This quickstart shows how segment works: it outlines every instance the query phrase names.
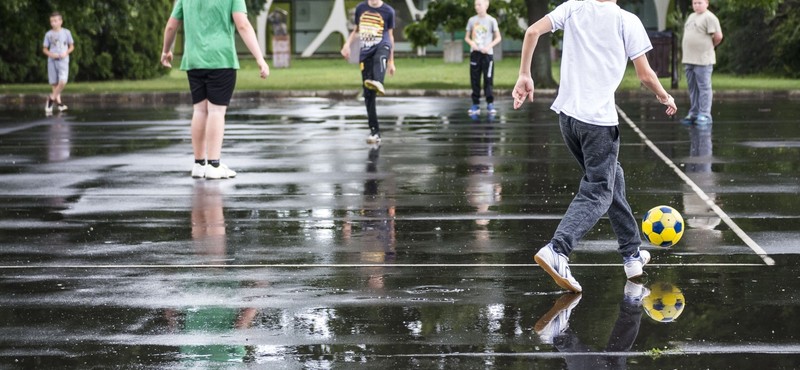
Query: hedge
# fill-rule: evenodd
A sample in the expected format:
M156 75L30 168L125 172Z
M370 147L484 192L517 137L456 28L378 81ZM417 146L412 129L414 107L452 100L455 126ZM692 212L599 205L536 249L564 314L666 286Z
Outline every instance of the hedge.
M174 4L170 0L3 0L0 3L0 83L47 82L46 57L42 52L42 45L45 33L50 29L49 16L54 11L60 12L64 20L63 27L70 30L75 41L75 50L70 57L70 81L125 79L147 79L167 74L169 70L160 66L159 62L165 25Z

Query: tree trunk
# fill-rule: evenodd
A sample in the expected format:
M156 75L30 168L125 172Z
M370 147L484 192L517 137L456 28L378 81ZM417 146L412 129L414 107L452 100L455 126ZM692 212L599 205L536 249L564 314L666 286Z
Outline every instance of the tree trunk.
M541 88L557 88L558 86L552 75L551 59L550 55L551 39L551 33L548 32L540 37L535 49L531 65L531 75L536 87ZM549 0L525 0L527 8L527 13L528 23L532 24L538 21L548 13Z

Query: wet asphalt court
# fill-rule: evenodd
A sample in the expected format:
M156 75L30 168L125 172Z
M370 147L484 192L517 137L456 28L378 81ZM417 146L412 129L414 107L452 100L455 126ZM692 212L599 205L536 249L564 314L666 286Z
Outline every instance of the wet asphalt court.
M582 295L565 294L532 260L537 250L549 240L579 185L580 170L561 139L556 115L549 111L550 97L514 112L506 98L498 102L500 113L490 121L484 112L476 122L466 115L467 99L417 98L379 100L384 142L379 147L365 144L367 129L362 102L309 99L234 102L228 116L223 161L240 174L233 180L191 179L190 106L137 104L72 105L68 113L45 118L39 107L4 107L0 124L0 369L71 367L210 368L245 366L275 369L430 368L577 369L614 368L643 369L787 369L800 367L800 267L800 197L800 105L790 100L714 101L715 124L706 129L684 126L664 116L662 107L654 101L619 100L619 106L648 139L731 219L729 224L622 120L621 162L626 173L628 199L638 218L653 206L667 204L682 212L688 227L680 243L669 249L648 247L654 256L642 282L653 291L680 291L679 317L669 323L659 322L623 299L626 281L612 228L604 217L571 255L572 270L585 289ZM569 329L548 334L542 325L550 320Z

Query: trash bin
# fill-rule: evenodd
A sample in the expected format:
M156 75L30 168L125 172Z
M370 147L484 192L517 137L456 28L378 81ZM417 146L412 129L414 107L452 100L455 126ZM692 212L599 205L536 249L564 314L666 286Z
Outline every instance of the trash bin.
M287 11L278 8L268 15L268 20L272 27L273 34L272 41L273 68L290 68L291 50L291 45L290 38L287 27L288 13Z
M648 35L652 45L653 49L646 54L651 67L655 72L659 78L667 77L671 77L671 88L674 89L678 88L678 81L677 40L676 35L671 31L648 31Z

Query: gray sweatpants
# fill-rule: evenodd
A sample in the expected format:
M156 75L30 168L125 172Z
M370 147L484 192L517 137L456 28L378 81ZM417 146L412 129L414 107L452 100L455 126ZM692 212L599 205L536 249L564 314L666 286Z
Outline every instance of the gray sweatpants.
M624 173L618 161L619 145L619 130L617 126L599 126L585 123L561 113L559 119L563 139L584 172L578 192L561 221L552 240L555 249L569 256L581 238L595 225L602 215L607 213L613 229L617 236L619 245L618 252L624 257L628 257L637 252L641 243L638 224L626 199Z
M711 77L713 69L713 65L699 65L685 64L685 71L690 97L691 107L688 115L695 117L700 115L711 116L712 94Z

